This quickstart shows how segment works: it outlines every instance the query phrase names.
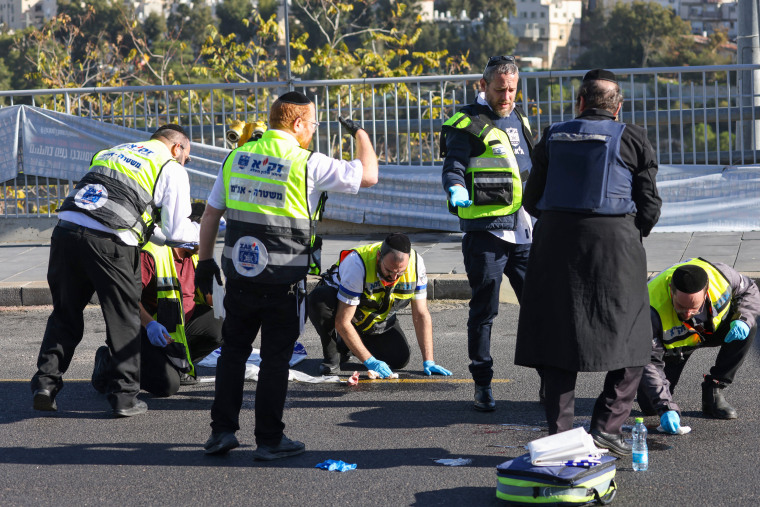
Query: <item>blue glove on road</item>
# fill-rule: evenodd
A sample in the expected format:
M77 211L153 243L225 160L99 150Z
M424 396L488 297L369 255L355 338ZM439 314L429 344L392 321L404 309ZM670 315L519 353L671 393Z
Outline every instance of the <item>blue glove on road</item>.
M675 410L671 410L666 412L662 415L660 419L660 423L663 429L667 432L673 434L677 434L678 430L680 426L680 416Z
M168 330L161 324L156 321L151 321L146 327L147 334L151 344L158 347L164 347L168 344L164 336L164 335L169 336Z
M440 366L435 364L434 360L428 360L423 362L424 371L426 375L431 375L435 373L446 376L453 375L450 371Z
M730 325L730 330L726 336L724 340L725 343L729 343L735 340L745 340L749 334L750 328L746 322L739 320L733 320Z
M473 204L471 200L467 191L464 187L455 185L448 188L451 195L450 200L451 204L456 207L468 207Z
M385 362L378 360L372 356L362 363L370 370L376 371L383 378L387 378L393 373L389 366Z

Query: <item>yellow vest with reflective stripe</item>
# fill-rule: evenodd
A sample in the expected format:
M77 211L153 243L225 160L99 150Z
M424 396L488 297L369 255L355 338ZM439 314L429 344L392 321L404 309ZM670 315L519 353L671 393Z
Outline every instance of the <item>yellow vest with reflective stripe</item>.
M185 334L185 314L182 302L182 294L171 247L165 246L158 246L153 243L149 242L142 248L153 257L156 269L157 311L152 317L166 328L174 342L181 344L184 348L189 370L188 374L194 376L195 372ZM193 261L195 266L197 261L194 256Z
M471 219L509 215L518 211L522 202L522 184L519 167L508 135L497 127L484 123L478 116L471 116L463 112L458 112L443 125L464 130L479 139L485 147L485 151L477 157L470 158L465 174L465 186L473 203L468 208L456 207L456 213L460 219ZM527 118L523 117L523 123L529 129Z
M302 148L291 138L276 130L268 130L257 140L249 142L233 151L226 159L223 169L227 211L227 225L222 261L222 266L227 277L259 283L278 284L292 283L304 279L309 268L309 256L313 233L312 220L318 212L310 213L307 192L307 161L312 152Z
M708 311L712 319L713 329L717 330L726 317L731 305L732 291L730 284L723 274L711 264L703 259L698 258L682 263L676 264L665 270L648 282L648 288L651 307L656 310L660 318L663 334L663 346L667 349L673 349L683 347L698 347L705 339L694 328L680 320L673 306L670 286L673 272L680 266L687 264L692 264L701 267L708 273L708 300L710 304Z
M141 245L147 241L154 221L154 210L153 195L156 182L164 165L173 159L169 150L161 140L150 140L142 143L127 143L96 153L92 160L90 169L66 198L58 211L73 211L82 212L108 227L118 231L131 230Z
M382 242L361 246L354 249L341 252L340 261L352 251L357 252L363 261L365 273L363 292L352 322L359 332L365 334L378 334L382 333L394 325L397 311L407 306L413 298L417 282L416 252L413 248L410 253L409 263L403 274L392 287L384 287L377 273L377 255L380 250Z

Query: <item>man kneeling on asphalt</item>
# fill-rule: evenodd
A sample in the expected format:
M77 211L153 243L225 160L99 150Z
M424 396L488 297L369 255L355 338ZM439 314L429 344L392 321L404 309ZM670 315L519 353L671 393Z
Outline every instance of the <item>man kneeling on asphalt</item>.
M389 377L394 371L407 365L411 352L405 335L396 319L396 312L410 303L415 331L423 359L423 367L426 374L452 375L450 371L433 362L432 321L426 304L427 278L423 260L411 247L410 239L404 234L392 233L381 243L365 245L341 252L340 260L323 275L322 282L310 293L308 302L309 316L322 341L324 360L319 369L320 374L336 374L351 352L370 370L374 370L383 378Z
M192 385L198 382L195 377L195 364L221 345L222 341L221 329L223 321L214 317L213 308L207 303L206 299L195 287L195 267L197 263L197 244L184 247L159 246L149 241L141 251L142 292L140 301L141 335L141 367L140 388L156 396L167 397L177 393L181 385ZM104 345L97 350L91 384L100 392L104 392L107 380L105 374L110 357L109 349ZM198 223L206 205L194 202L190 219Z
M698 257L673 266L660 273L648 283L652 324L654 334L651 361L645 368L638 390L638 402L643 412L648 415L660 414L662 428L669 433L678 433L680 425L680 410L672 395L687 361L695 349L703 347L720 347L715 363L702 383L702 411L706 417L721 419L737 419L737 412L725 399L722 392L731 383L750 349L757 330L757 320L760 313L760 292L755 282L722 263L711 263Z

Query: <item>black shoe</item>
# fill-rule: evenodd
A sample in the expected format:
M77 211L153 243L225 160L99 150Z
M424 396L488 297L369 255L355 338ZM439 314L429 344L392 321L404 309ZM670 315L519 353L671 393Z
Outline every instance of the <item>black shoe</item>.
M213 432L204 445L205 454L210 455L218 455L225 454L231 450L239 446L239 442L233 432Z
M259 444L253 454L255 460L260 460L269 461L286 457L293 456L303 453L305 450L305 444L298 441L292 441L283 435L283 436L279 444L275 446L271 446Z
M322 363L319 367L319 375L337 375L340 370L340 365L333 364L327 363Z
M93 370L91 378L91 385L99 392L105 394L108 382L106 373L108 368L108 364L110 360L110 349L105 345L98 348L96 351Z
M722 391L726 385L715 381L706 379L702 384L702 410L704 415L711 418L722 419L734 419L738 418L736 410L732 406L728 404L723 395Z
M136 399L133 406L125 408L113 408L113 416L122 418L135 416L143 414L147 412L148 408L147 404L144 401Z
M198 379L194 376L189 375L185 373L180 373L180 385L183 386L187 386L194 385L198 384Z
M474 402L474 408L479 411L489 412L494 411L496 406L495 401L492 395L492 390L490 386L481 386L475 385Z
M632 446L624 439L622 434L610 434L596 429L591 431L591 435L594 442L597 447L609 450L611 453L621 457L632 456Z
M33 409L41 411L57 411L57 405L55 401L55 392L48 389L41 388L34 391L33 398Z

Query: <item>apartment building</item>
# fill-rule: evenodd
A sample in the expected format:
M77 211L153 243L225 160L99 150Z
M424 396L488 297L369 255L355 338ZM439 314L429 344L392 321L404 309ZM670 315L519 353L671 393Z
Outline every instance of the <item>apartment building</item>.
M516 0L516 15L509 19L510 31L519 38L515 53L525 59L536 62L541 59L535 66L550 69L568 68L581 53L580 39L581 20L583 4L582 0Z
M57 0L0 0L0 29L7 30L20 30L30 26L34 26L41 27L45 21L55 16L57 9Z

